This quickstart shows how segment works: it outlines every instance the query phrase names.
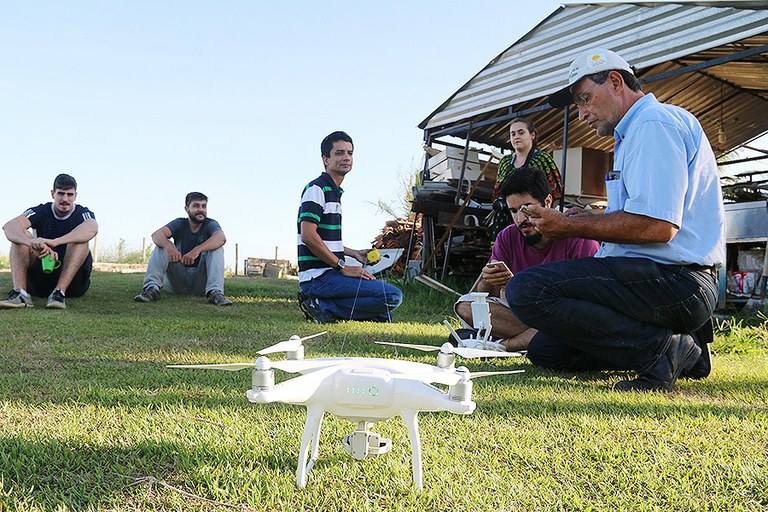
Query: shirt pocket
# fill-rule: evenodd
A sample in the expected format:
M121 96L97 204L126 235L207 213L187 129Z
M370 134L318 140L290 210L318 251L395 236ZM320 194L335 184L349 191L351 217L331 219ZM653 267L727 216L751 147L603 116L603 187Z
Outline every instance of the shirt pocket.
M608 200L607 205L606 213L623 210L623 206L628 198L628 195L623 180L620 179L606 180L606 191Z

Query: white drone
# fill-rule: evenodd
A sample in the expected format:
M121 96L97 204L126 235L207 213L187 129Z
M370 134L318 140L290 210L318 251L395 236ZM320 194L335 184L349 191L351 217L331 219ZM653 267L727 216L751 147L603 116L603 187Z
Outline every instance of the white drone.
M252 388L246 392L249 401L255 403L280 402L307 406L307 417L302 437L297 470L297 485L304 489L309 474L318 456L320 429L324 414L328 412L357 424L356 430L342 439L345 450L357 460L387 453L391 448L391 440L369 430L373 423L400 415L408 428L411 446L414 485L420 491L422 487L421 449L417 416L420 411L447 411L457 414L471 414L477 405L472 399L472 378L494 375L520 373L524 370L471 372L465 367L454 368L455 356L471 358L484 357L513 357L517 354L453 346L447 342L441 347L378 342L383 344L439 351L437 366L398 359L349 357L304 359L303 341L324 334L324 332L302 338L296 336L260 351L261 357L249 363L169 365L170 368L201 368L234 371L252 368ZM275 384L274 369L303 375ZM270 361L265 354L286 352L286 361ZM431 384L448 385L448 392L443 391Z

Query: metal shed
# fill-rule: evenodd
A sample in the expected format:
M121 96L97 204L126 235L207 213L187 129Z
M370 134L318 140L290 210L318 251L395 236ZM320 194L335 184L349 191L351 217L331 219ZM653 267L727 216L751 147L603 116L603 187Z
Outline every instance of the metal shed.
M418 125L424 130L426 142L447 135L466 138L471 123L471 141L509 149L508 121L519 114L534 115L540 141L559 148L563 137L562 110L549 108L546 97L566 85L567 70L573 57L582 51L599 46L613 49L634 66L646 92L654 93L660 101L682 106L699 118L718 155L747 143L768 131L768 1L699 1L689 3L639 2L565 4L493 60ZM611 137L597 137L589 127L576 122L576 112L570 112L568 147L582 146L609 151L614 144Z
M465 140L459 145L484 144L501 149L511 149L508 136L509 120L520 115L530 116L536 124L540 144L551 151L566 148L587 148L607 153L613 150L613 137L599 137L586 124L578 122L577 111L552 108L547 102L548 95L564 87L570 62L580 52L596 47L610 48L620 54L634 67L646 93L653 93L660 101L681 106L698 117L718 157L748 143L768 132L768 1L738 1L648 2L621 2L565 4L491 61L420 123L426 144L456 144L454 137ZM434 212L434 204L427 207L423 258L434 267L442 265L442 277L446 276L452 237L466 231L467 223L456 215L460 193L455 193L455 203L442 212ZM430 173L425 159L422 181L429 185ZM442 264L432 256L444 251ZM465 178L463 169L457 190L461 190ZM470 217L479 217L482 210L475 210ZM484 255L480 254L475 259L483 262Z

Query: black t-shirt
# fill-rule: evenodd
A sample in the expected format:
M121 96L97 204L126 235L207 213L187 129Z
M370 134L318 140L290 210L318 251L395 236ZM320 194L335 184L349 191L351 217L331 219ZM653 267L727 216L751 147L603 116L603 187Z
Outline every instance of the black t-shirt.
M207 218L199 230L195 233L192 232L189 226L188 218L177 218L165 225L171 232L171 236L173 239L174 245L181 254L185 254L204 242L217 231L221 230L219 223L213 219ZM199 256L194 262L191 266L197 266L199 261Z
M58 218L53 211L53 202L48 202L26 210L22 215L30 221L32 227L35 231L37 237L51 239L59 238L71 232L78 226L87 220L95 219L95 215L86 207L76 204L72 212L66 218ZM59 246L55 250L61 257L65 252L66 246Z
M53 210L53 202L48 202L26 210L22 215L30 221L32 228L36 230L37 237L53 239L57 238L69 233L86 220L95 219L95 215L86 207L76 204L72 212L66 218L57 218Z

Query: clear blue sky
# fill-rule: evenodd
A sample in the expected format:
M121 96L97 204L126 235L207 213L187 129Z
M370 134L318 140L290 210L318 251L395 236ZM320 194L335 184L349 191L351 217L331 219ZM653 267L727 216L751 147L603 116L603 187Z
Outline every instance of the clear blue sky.
M322 171L318 142L332 130L345 130L355 139L355 166L344 183L344 236L347 247L367 248L388 218L372 205L378 200L392 201L401 190L401 177L419 164L423 132L415 126L497 55L554 12L561 2L550 0L527 2L524 8L509 0L352 2L136 0L125 2L44 0L32 2L4 2L0 19L0 174L5 188L0 217L3 223L28 207L50 200L51 181L59 171L72 174L79 182L79 202L96 212L101 248L115 247L121 237L135 250L157 228L183 213L184 194L195 189L209 195L209 215L220 222L228 238L227 265L234 268L234 247L239 244L240 261L247 256L272 257L277 245L280 257L295 260L295 219L301 188ZM0 252L7 254L8 246L0 243Z

